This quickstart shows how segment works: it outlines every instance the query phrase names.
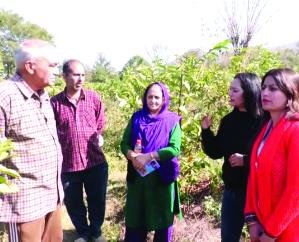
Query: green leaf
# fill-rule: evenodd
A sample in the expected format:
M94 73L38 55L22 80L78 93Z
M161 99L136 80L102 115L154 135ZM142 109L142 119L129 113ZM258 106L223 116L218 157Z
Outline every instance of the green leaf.
M1 165L0 166L0 173L9 175L10 176L15 178L19 178L21 177L19 173L16 171L12 169L6 168L5 166Z
M3 176L0 176L0 184L5 183L7 183L7 179Z
M189 85L188 81L183 81L183 84L185 88L186 88L189 93L190 91L190 83Z
M184 115L187 115L188 113L188 111L185 106L180 106L179 109Z
M0 152L0 161L2 161L6 159L10 156L10 153L8 152L3 151L5 152Z
M227 49L228 49L228 45L232 44L231 43L231 40L227 39L225 40L224 40L218 43L214 46L213 46L212 50Z
M18 187L14 184L9 184L1 183L0 186L0 194L4 194L15 193L19 191Z

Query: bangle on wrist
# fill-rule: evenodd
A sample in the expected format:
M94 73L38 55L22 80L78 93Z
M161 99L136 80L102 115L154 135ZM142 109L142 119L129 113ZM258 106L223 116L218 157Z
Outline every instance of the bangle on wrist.
M253 222L257 222L258 220L255 214L249 214L245 216L245 223L248 224L252 223Z

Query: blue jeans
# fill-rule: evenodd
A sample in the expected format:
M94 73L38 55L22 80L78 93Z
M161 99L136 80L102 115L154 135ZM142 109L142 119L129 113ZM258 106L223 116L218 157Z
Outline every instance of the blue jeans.
M75 228L79 236L87 239L91 237L97 237L101 235L101 227L104 221L106 200L106 193L108 174L108 164L105 162L85 170L76 172L68 172L62 173L62 179L65 195L64 203L65 203L68 213ZM87 208L84 203L83 196L83 185L87 198ZM90 224L88 226L87 215L87 211L88 209L88 217Z
M221 242L239 242L241 235L242 230L244 223L244 212L245 200L246 192L239 190L232 190L225 187L223 195L221 214Z

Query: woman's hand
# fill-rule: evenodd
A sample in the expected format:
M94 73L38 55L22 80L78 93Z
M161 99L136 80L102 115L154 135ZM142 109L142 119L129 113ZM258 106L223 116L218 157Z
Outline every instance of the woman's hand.
M229 158L230 165L233 167L240 166L244 166L244 158L243 160L244 155L237 153L233 153L235 154L232 154Z
M256 222L248 226L249 230L249 231L251 242L258 242L262 241L260 239L260 234L263 233L263 229L259 222Z
M132 161L139 155L141 154L139 153L137 153L132 150L129 150L126 157L127 157L127 159Z
M207 115L203 117L201 121L201 128L204 129L208 129L211 125L212 124L211 117Z
M135 169L140 171L141 173L145 173L146 169L145 171L145 166L151 159L150 153L143 154L141 153L134 153L136 154L131 154L135 157L132 159L132 163Z
M133 162L132 163L132 164L135 169L135 170L139 170L139 171L143 172L145 171L144 166L143 164L136 160L137 157L142 155L142 153L137 153L132 150L129 150L127 154L127 159Z
M135 169L136 170L141 171L139 172L143 173L145 172L145 168L144 165L137 160L137 156L132 160L132 164ZM138 155L141 156L141 154Z
M276 239L274 238L269 237L269 236L264 233L261 233L263 234L259 237L259 241L262 242L275 242Z
M147 154L140 154L135 158L137 162L138 161L142 166L145 166L151 159L150 153L145 153Z

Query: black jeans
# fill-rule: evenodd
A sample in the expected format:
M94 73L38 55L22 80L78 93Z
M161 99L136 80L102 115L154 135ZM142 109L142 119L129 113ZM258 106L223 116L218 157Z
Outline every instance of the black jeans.
M64 201L69 215L74 225L79 236L87 239L91 237L97 237L101 235L101 227L103 223L105 214L106 196L108 173L108 166L106 162L99 165L97 165L89 169L77 172L70 172L62 173L62 179L65 195ZM84 203L83 196L83 185L87 199L87 209ZM88 226L87 217L87 210L88 212L88 218L90 222Z
M244 223L244 212L245 200L246 192L244 191L225 188L223 194L221 214L221 242L239 242L241 235L242 230Z

